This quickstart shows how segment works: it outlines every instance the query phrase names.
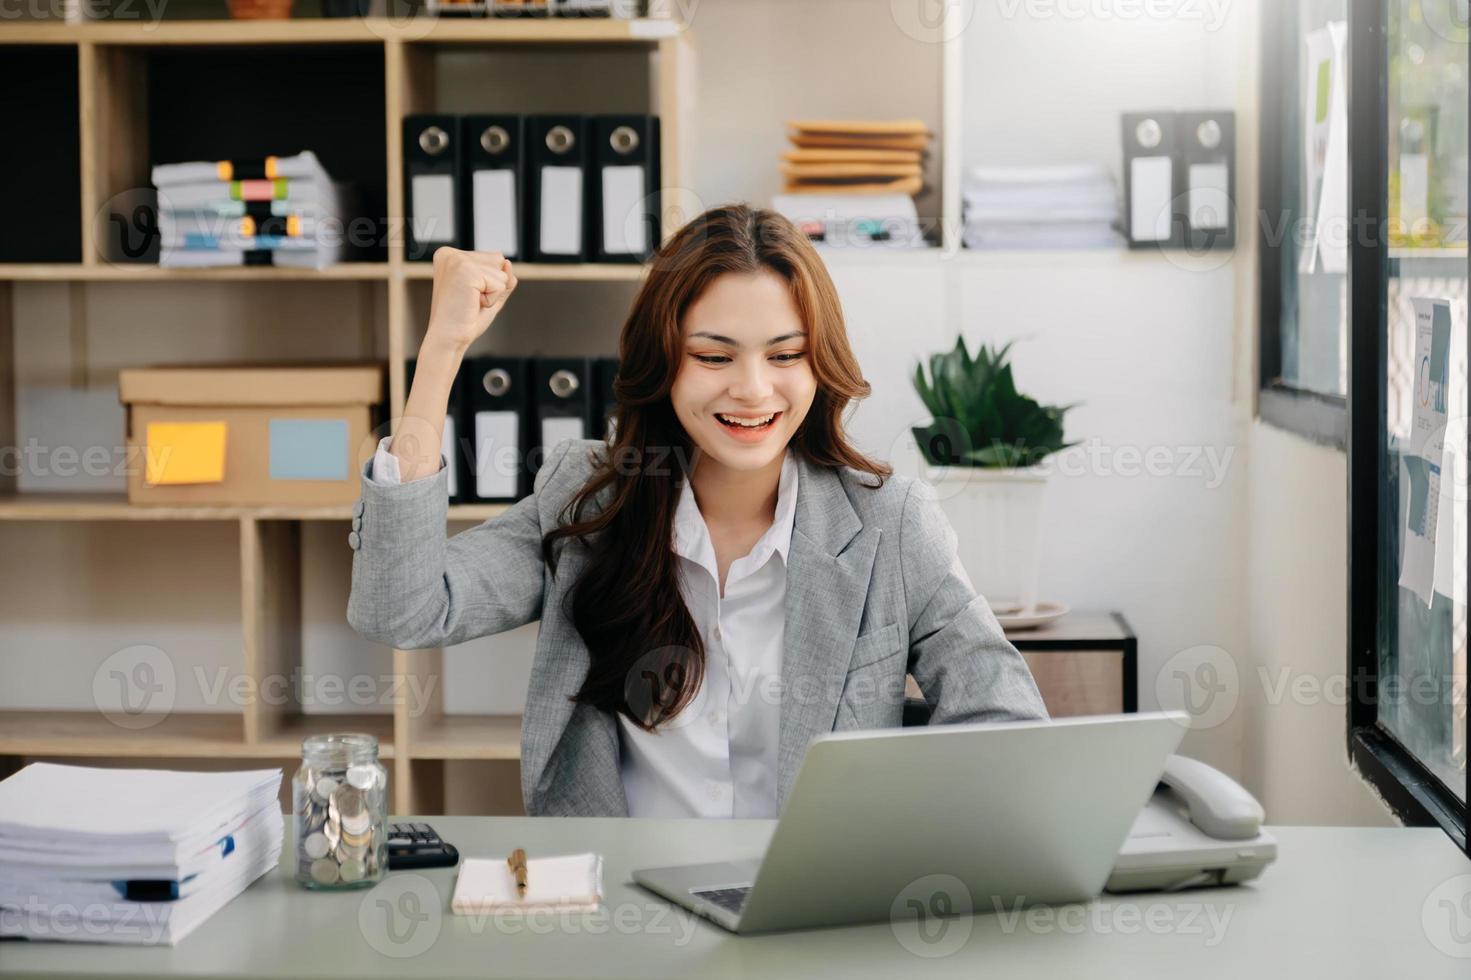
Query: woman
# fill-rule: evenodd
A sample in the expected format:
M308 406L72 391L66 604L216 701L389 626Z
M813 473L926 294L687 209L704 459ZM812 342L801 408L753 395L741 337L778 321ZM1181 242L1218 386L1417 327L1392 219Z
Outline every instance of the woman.
M542 619L522 726L522 797L528 814L776 817L811 739L827 731L900 725L906 673L912 673L933 709L932 723L1045 718L1045 710L1028 670L956 560L955 536L927 487L857 453L844 438L841 414L852 399L869 394L848 344L839 300L821 259L802 234L776 213L738 205L714 209L689 222L658 251L622 331L613 441L571 440L550 449L535 476L534 492L497 518L446 541L446 476L438 450L450 386L466 349L485 331L517 286L512 264L497 254L440 249L435 255L431 316L399 432L382 443L362 486L348 619L366 638L408 649L454 644Z

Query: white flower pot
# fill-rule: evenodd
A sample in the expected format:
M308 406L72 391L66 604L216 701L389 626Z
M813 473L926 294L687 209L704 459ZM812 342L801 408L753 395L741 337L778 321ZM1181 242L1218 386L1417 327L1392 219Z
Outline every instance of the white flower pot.
M934 486L937 499L958 537L958 556L978 593L985 597L996 614L1029 614L1037 605L1043 499L1048 476L1037 467L1000 469L972 467L927 466L924 476Z

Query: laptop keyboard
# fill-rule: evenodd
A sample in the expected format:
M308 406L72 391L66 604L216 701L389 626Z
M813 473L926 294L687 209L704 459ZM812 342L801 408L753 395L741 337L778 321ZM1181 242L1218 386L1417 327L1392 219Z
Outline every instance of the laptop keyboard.
M691 890L692 895L706 900L732 913L739 914L751 889L751 886L734 887L703 890Z

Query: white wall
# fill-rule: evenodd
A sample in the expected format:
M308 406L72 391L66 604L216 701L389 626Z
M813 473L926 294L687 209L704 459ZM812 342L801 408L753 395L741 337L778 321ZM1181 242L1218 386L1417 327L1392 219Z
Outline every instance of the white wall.
M1394 823L1382 803L1348 764L1346 746L1346 709L1342 698L1347 646L1347 556L1346 460L1343 452L1319 446L1259 422L1250 430L1249 540L1246 575L1251 616L1248 655L1241 658L1242 706L1247 720L1242 773L1274 822L1288 824L1388 825Z

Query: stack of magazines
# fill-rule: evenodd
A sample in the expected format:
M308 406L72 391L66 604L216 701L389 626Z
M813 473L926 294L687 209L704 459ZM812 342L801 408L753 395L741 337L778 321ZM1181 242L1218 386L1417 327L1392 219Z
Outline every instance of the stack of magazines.
M291 156L270 156L254 161L208 161L155 165L151 177L159 196L160 266L180 267L272 265L322 269L345 258L351 195L345 185L332 181L313 152L308 150Z
M34 763L0 783L0 937L139 944L175 944L278 863L285 831L279 800L281 770L200 773L131 769L109 769Z

